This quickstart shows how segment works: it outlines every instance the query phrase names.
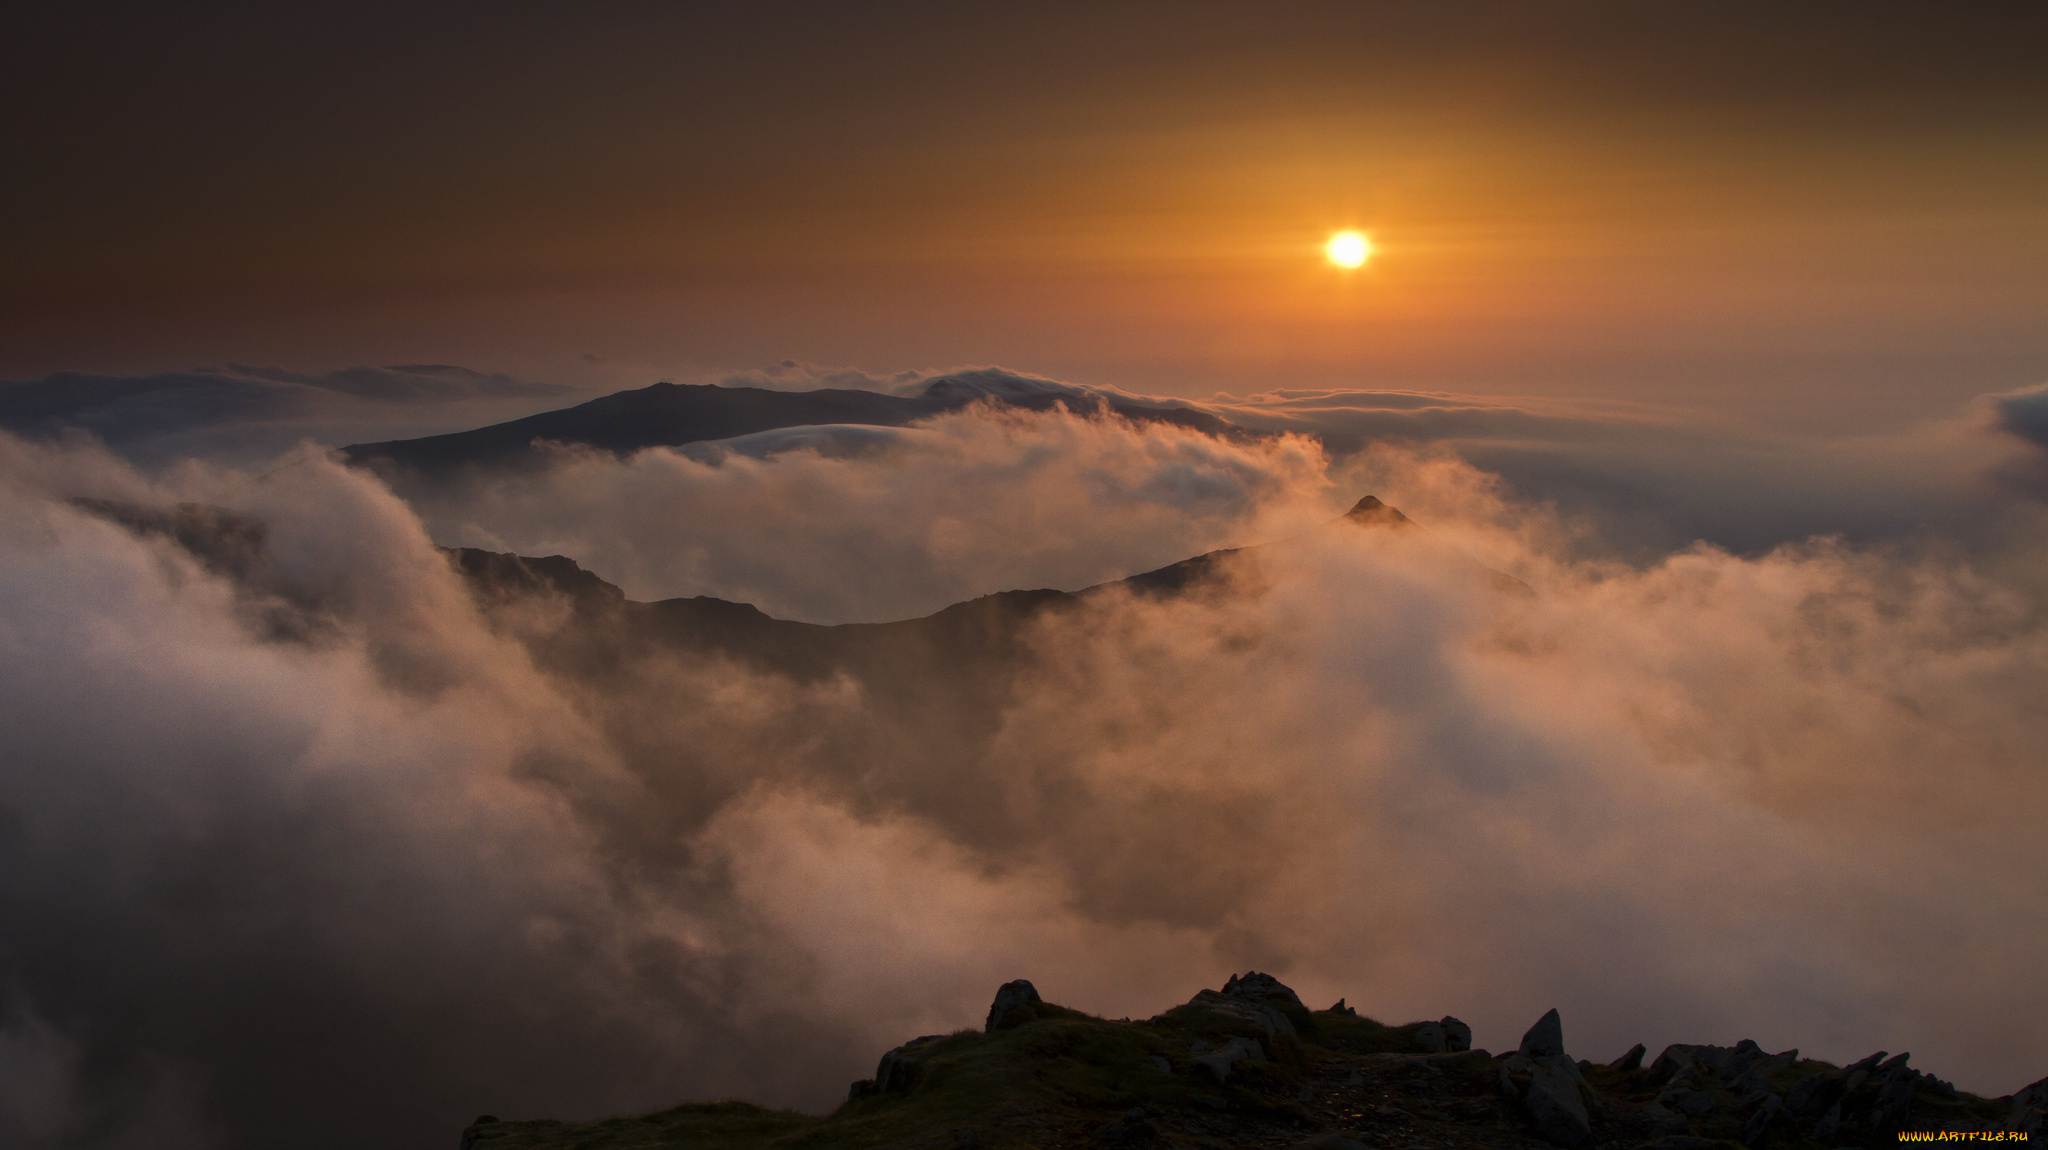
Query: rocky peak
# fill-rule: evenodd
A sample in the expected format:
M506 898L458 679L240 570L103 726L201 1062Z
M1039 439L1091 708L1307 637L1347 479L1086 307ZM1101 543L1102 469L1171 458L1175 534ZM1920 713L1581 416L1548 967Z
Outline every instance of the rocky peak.
M1375 496L1368 495L1361 498L1343 517L1346 522L1361 526L1414 527L1413 521L1400 511L1384 503Z

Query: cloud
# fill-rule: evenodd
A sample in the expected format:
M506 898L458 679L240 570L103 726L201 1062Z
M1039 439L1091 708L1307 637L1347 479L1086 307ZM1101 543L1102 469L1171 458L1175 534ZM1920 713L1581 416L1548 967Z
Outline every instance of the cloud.
M229 363L221 367L138 376L114 376L61 372L39 380L0 382L0 428L31 437L85 431L137 461L158 466L183 456L228 457L252 463L282 452L303 438L344 443L382 430L411 435L457 429L558 405L572 389L440 364L348 368L321 374Z
M1995 549L2010 530L2008 498L1988 483L2006 452L1973 413L1877 433L1851 434L1738 422L1717 413L1607 401L1395 391L1314 390L1213 397L1202 408L1245 428L1313 435L1334 454L1368 453L1385 444L1446 453L1502 478L1520 498L1553 506L1582 527L1582 554L1606 553L1641 562L1701 540L1752 556L1818 535L1834 535L1868 544L1939 538L1950 544Z
M916 370L905 370L892 373L872 373L863 369L850 367L833 368L791 360L786 360L771 366L728 373L708 381L724 387L747 387L787 391L805 391L830 388L874 391L887 394L912 394L941 373Z
M1748 555L1822 534L1869 544L1932 540L1986 552L2011 531L2012 498L1990 481L2011 452L1970 417L1879 435L1831 436L1729 426L1645 406L1395 392L1314 391L1207 401L1198 410L1261 434L1228 441L1188 431L1139 440L1049 416L952 414L906 430L837 425L785 429L619 459L567 449L541 470L461 475L444 482L400 477L403 493L441 543L531 554L572 554L641 599L703 594L755 603L776 615L818 621L869 621L922 614L971 596L1020 587L1077 588L1218 547L1269 538L1343 511L1351 487L1370 486L1375 454L1388 447L1462 460L1500 478L1515 499L1549 506L1574 525L1574 554L1646 562L1701 539ZM1178 402L1105 388L1086 388L995 369L970 369L918 383L1020 403L1053 396L1086 413L1102 398L1140 407ZM1265 475L1308 470L1334 477L1276 519L1244 515ZM1088 472L1102 489L1073 499L1064 468L1110 442L1146 446L1117 449L1114 469ZM807 548L835 539L829 559L792 562L780 533L762 533L756 525L791 514ZM880 502L900 513L877 526L851 510ZM804 464L771 462L789 451L823 457Z
M1112 1016L1150 1014L1240 969L1273 969L1318 1003L1341 996L1392 1022L1456 1012L1496 1048L1556 1004L1579 1056L1608 1058L1632 1042L1756 1040L1842 1061L1884 1046L1968 1087L1996 1094L2038 1077L2048 1057L2044 862L2031 843L2048 806L2037 683L2048 664L2036 508L1999 557L1816 540L1747 558L1699 545L1635 564L1580 555L1581 526L1443 450L1383 446L1334 462L1303 438L1225 443L1176 427L977 408L865 451L564 458L532 488L485 491L466 506L584 543L670 532L700 541L705 572L859 618L1030 572L1092 581L1100 568L1260 538L1273 545L1222 563L1217 584L1173 600L1105 594L1037 623L1014 663L886 659L864 671L798 672L617 633L592 646L562 602L475 603L416 511L368 476L306 449L255 472L193 465L147 476L95 447L0 441L0 1068L31 1089L0 1090L0 1137L17 1146L441 1144L479 1111L586 1118L726 1095L824 1109L901 1039L977 1023L997 983L1029 976L1054 1000ZM256 526L260 553L230 570L73 500L207 506ZM1317 526L1365 482L1426 527L1398 534ZM1473 575L1472 559L1519 576L1534 594L1501 595Z
M1995 424L1998 429L2019 437L2037 446L2048 449L2048 384L2037 387L2019 390L1992 397L1991 403L1995 414Z
M440 543L530 554L571 554L639 599L702 594L755 604L775 616L820 622L874 622L925 614L961 600L1012 588L1078 589L1213 549L1306 528L1344 510L1324 475L1324 456L1315 443L1295 436L1235 444L1181 428L1140 435L1125 421L980 406L908 429L829 427L792 429L678 450L650 449L622 461L602 452L563 450L545 470L481 474L407 487L411 503Z

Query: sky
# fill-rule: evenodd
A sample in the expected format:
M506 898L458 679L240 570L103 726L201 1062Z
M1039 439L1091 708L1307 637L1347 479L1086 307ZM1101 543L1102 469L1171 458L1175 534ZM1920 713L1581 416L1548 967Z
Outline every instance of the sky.
M1391 1022L1456 1014L1495 1050L1557 1006L1574 1057L1746 1038L1843 1064L1881 1048L1987 1096L2048 1072L2042 690L2048 674L2048 96L2031 12L1876 4L962 5L203 5L10 9L0 41L0 683L0 1143L40 1150L447 1144L476 1113L589 1119L732 1095L824 1114L899 1041L979 1024L996 985L1024 976L1052 1002L1143 1018L1252 968ZM946 662L811 679L687 649L636 646L612 677L547 654L582 639L564 601L478 598L446 560L447 546L569 557L637 600L711 595L821 625L906 619L1006 589L1088 587L1211 550L1252 545L1189 596L1101 595L1023 631L998 704L918 710L972 677ZM347 466L333 446L473 427L656 381L914 393L936 381L1071 397L1042 413L975 404L904 428L815 428L621 455L546 445L520 466L414 477ZM1177 398L1261 435L1222 436L1095 411L1092 396ZM1370 493L1420 525L1392 534L1330 523ZM1336 229L1370 232L1376 255L1350 273L1320 255ZM216 532L212 552L146 523Z
M1882 428L2040 380L2047 370L2048 88L2029 50L2040 19L2020 6L1621 4L944 5L263 6L204 3L165 8L38 6L8 18L4 261L0 259L0 377L167 370L239 362L318 372L367 364L448 363L545 382L608 388L710 378L790 360L888 372L980 363L1162 395L1246 394L1283 386L1420 387L1490 394L1592 395L1677 404L1808 426ZM1355 274L1320 260L1323 239L1346 226L1368 230L1377 255Z

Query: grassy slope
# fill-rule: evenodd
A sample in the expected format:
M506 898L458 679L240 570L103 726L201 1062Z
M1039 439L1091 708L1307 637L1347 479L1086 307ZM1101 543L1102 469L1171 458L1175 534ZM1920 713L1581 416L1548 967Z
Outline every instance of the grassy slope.
M1097 1147L1101 1146L1284 1147L1329 1132L1394 1150L1464 1147L1515 1150L1543 1147L1526 1132L1521 1113L1500 1093L1498 1063L1484 1053L1422 1056L1415 1048L1416 1023L1398 1028L1337 1011L1289 1011L1300 1038L1271 1037L1249 1020L1205 1009L1199 1000L1143 1022L1108 1021L1051 1005L1030 1007L993 1035L966 1030L901 1048L912 1067L910 1088L854 1099L823 1118L728 1101L686 1105L644 1116L584 1124L534 1120L491 1122L465 1131L465 1147L480 1150L647 1150L660 1147L791 1148ZM1617 1071L1595 1065L1585 1073L1599 1100L1590 1148L1639 1146L1654 1136L1637 1112L1666 1082L1652 1070ZM1910 1129L1998 1129L2008 1112L2000 1102L1923 1090L1916 1097ZM1716 1141L1736 1150L1745 1111L1725 1089L1718 1110L1690 1122L1694 1150ZM1237 1036L1261 1040L1270 1058L1240 1062L1223 1086L1193 1059ZM1776 1122L1757 1143L1758 1150L1816 1150L1802 1123ZM1771 1076L1781 1094L1798 1078L1837 1068L1803 1059ZM1845 1134L1828 1145L1897 1145L1893 1138Z

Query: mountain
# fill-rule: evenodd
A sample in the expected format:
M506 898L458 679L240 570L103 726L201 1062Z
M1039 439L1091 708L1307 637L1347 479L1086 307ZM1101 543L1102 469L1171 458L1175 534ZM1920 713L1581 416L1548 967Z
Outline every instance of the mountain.
M642 695L648 667L679 656L722 659L809 685L843 674L860 684L875 711L900 727L930 755L965 754L992 732L1018 679L1042 670L1027 630L1049 612L1081 610L1093 600L1117 592L1170 597L1220 583L1232 563L1238 576L1257 578L1259 556L1284 542L1214 551L1130 577L1073 592L1049 589L1003 591L956 604L924 617L882 623L818 624L773 618L752 605L704 596L638 602L566 556L533 557L459 547L446 552L488 617L520 640L541 668L566 679L602 687L616 700ZM270 638L300 638L324 632L330 625L317 598L268 574L264 525L224 510L192 504L160 509L82 497L73 504L139 534L167 538L243 591L252 617ZM1366 495L1324 530L1422 530L1400 511ZM1526 584L1468 560L1460 561L1478 579L1506 592L1529 593ZM568 611L538 609L566 603Z
M2048 1116L2048 1078L2004 1099L1984 1099L1908 1066L1909 1055L1879 1052L1847 1066L1765 1051L1748 1039L1731 1047L1674 1044L1645 1066L1641 1044L1604 1066L1568 1055L1561 1016L1554 1009L1532 1024L1516 1050L1498 1055L1471 1047L1471 1030L1454 1017L1390 1026L1360 1015L1342 1001L1317 1012L1271 975L1251 972L1147 1020L1106 1020L1045 1002L1028 980L1000 987L983 1028L917 1038L882 1054L874 1077L851 1084L845 1104L820 1118L732 1101L689 1104L648 1115L586 1124L482 1116L460 1135L459 1150L655 1150L659 1148L882 1147L1286 1147L1292 1150L1521 1150L1543 1144L1588 1150L1776 1150L1895 1146L1921 1132L2018 1141L2040 1133Z
M471 466L516 464L529 456L536 442L575 444L621 454L648 448L729 439L792 427L847 425L899 427L982 400L1040 412L1061 404L1078 411L1105 408L1129 419L1170 424L1236 438L1251 434L1205 412L986 369L943 376L914 396L897 396L849 388L793 392L744 387L663 383L610 395L568 408L463 432L414 439L350 445L342 450L351 461L435 473Z
M947 607L929 616L892 622L825 625L772 618L752 605L703 596L638 603L565 556L527 557L463 547L448 552L488 611L509 616L534 597L560 596L574 605L574 614L543 630L529 625L521 633L542 664L583 677L628 677L637 661L679 651L728 659L810 683L844 672L865 685L879 702L916 695L916 708L960 718L991 712L1009 679L1030 668L1032 658L1023 629L1045 612L1074 609L1116 590L1157 597L1181 594L1223 577L1233 559L1252 575L1262 551L1287 542L1218 550L1076 592L1045 589L1003 591ZM1422 530L1404 514L1369 494L1324 529ZM1521 581L1464 559L1473 576L1501 591L1529 593Z

